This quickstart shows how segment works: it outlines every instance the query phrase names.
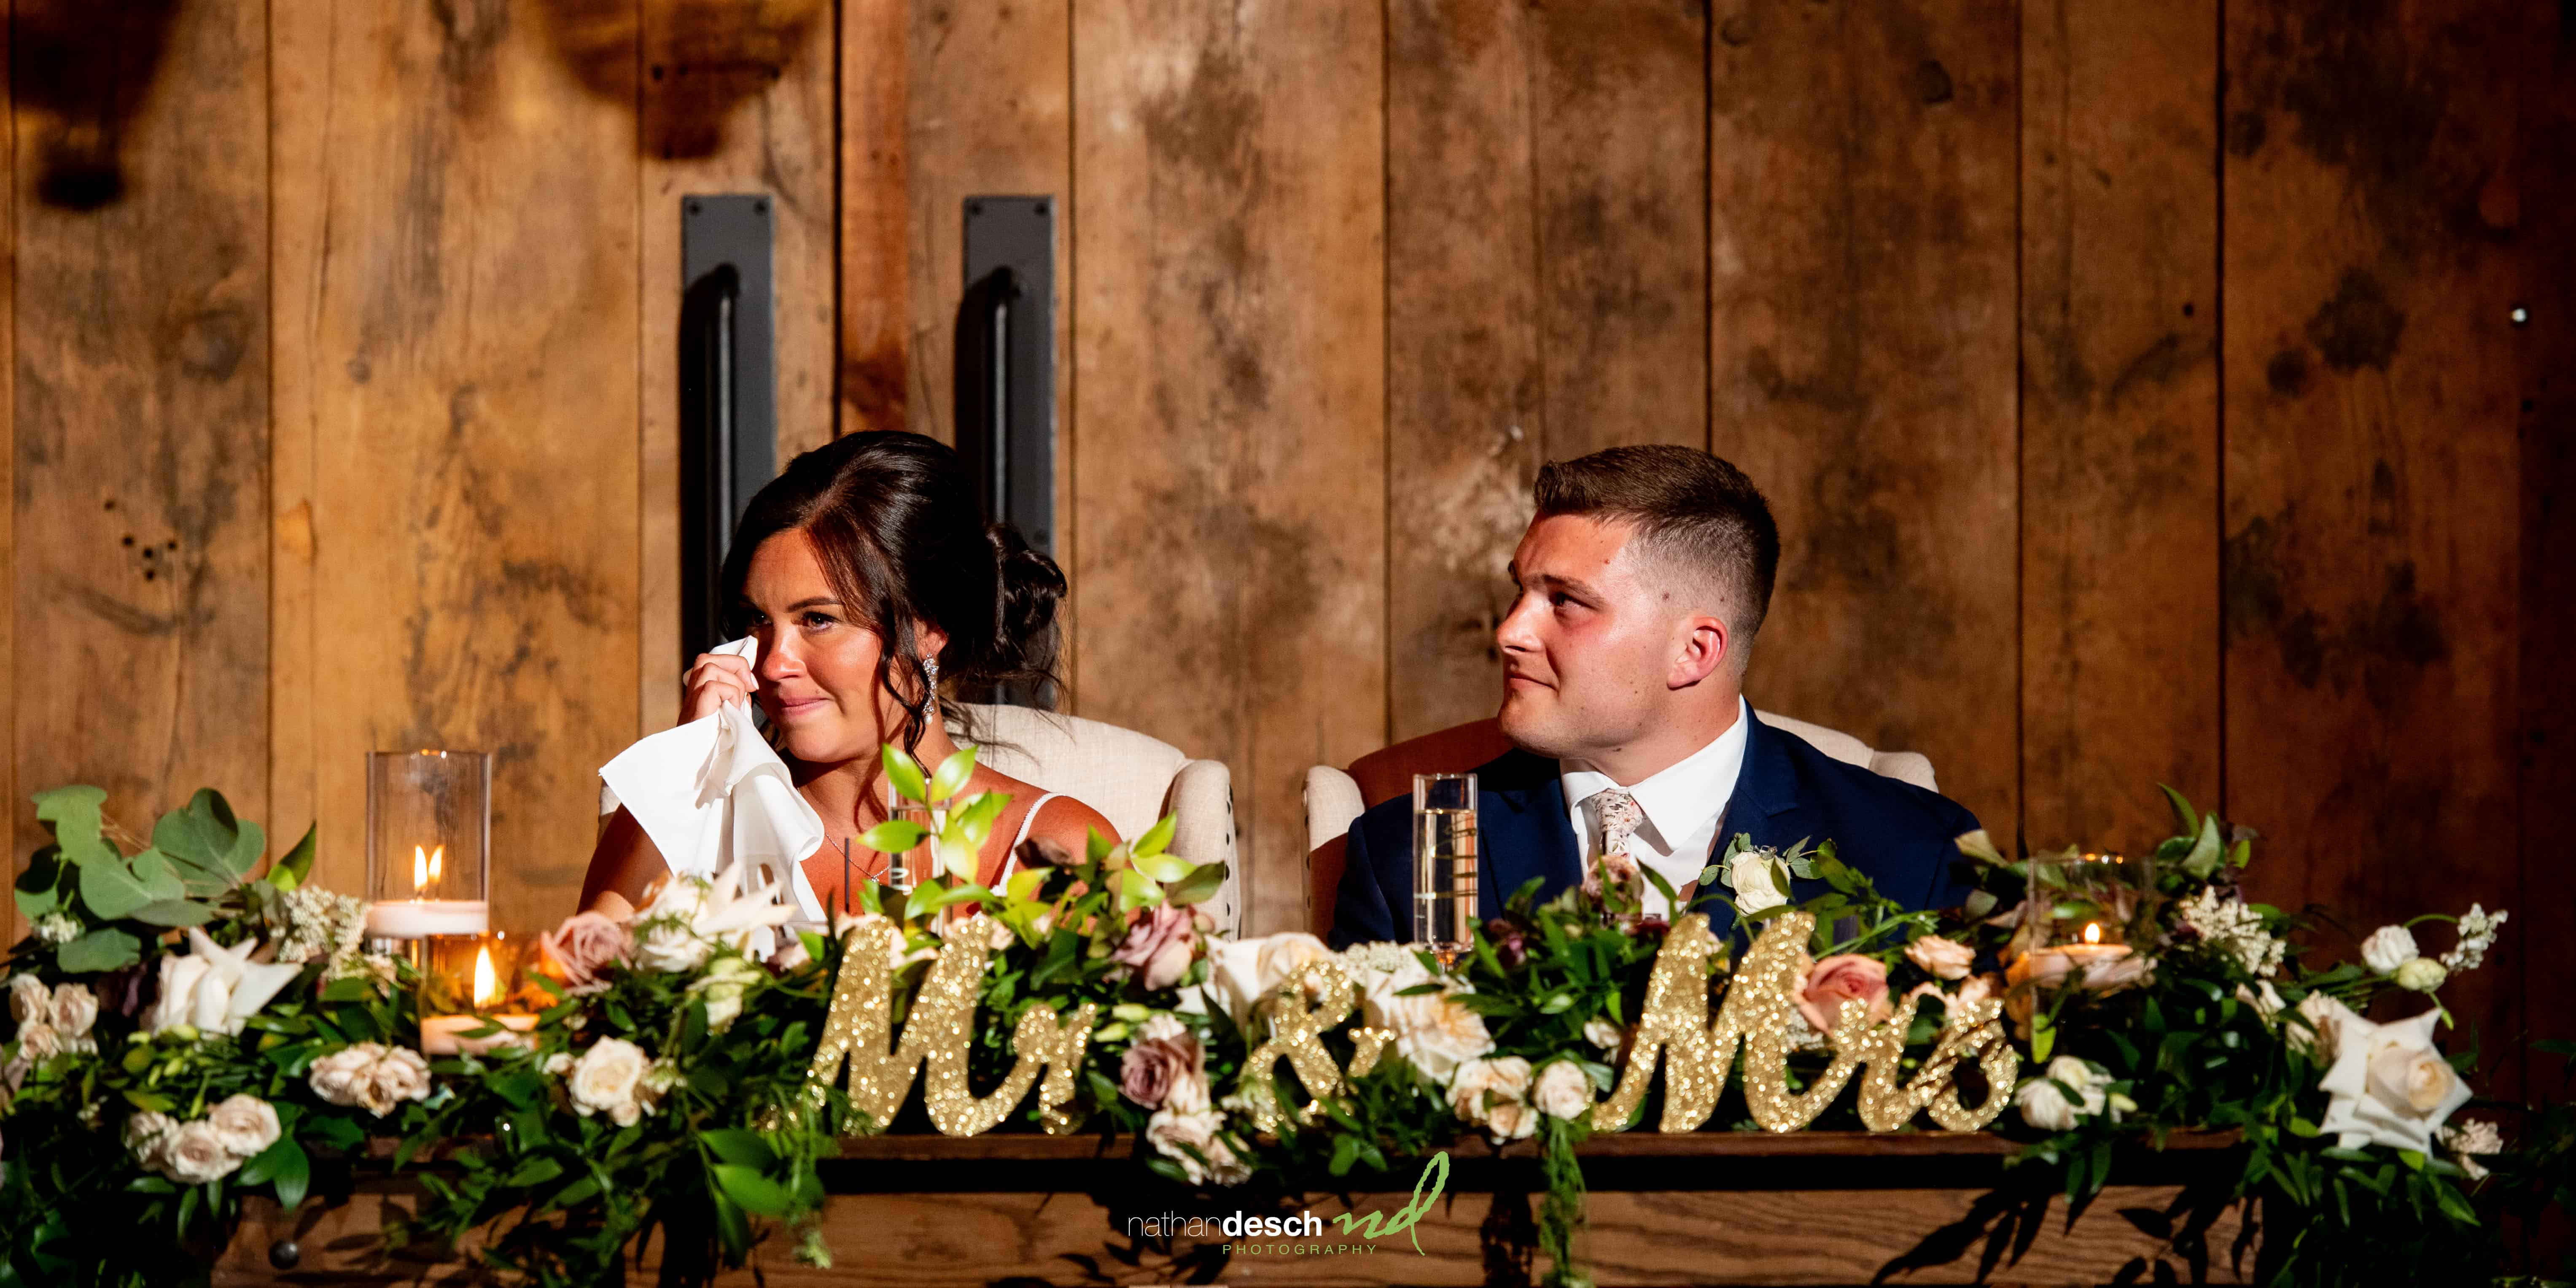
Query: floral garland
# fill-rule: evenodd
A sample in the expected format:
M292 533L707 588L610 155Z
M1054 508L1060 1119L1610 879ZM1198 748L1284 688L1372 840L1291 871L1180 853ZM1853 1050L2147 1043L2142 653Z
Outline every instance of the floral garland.
M2033 951L2021 907L2033 866L1962 838L1977 893L1955 911L1906 912L1823 846L1777 854L1737 842L1700 879L1737 910L1747 936L1676 966L1680 929L1645 913L1641 888L1515 893L1454 968L1384 943L1336 953L1305 933L1225 940L1196 909L1224 873L1168 854L1169 820L1127 846L1031 844L1000 888L974 886L968 865L1002 811L998 796L960 797L972 752L929 775L890 749L888 779L933 810L931 827L885 824L866 840L889 853L929 846L944 870L896 902L871 887L829 935L776 933L788 910L741 891L736 874L667 883L629 920L582 913L542 938L542 969L519 999L539 1017L525 1036L485 1028L481 1054L423 1057L412 966L364 952L362 905L308 885L312 837L263 868L264 836L205 791L138 842L107 824L96 788L63 788L36 797L56 842L33 857L16 893L33 933L9 954L12 1037L0 1062L0 1279L97 1284L200 1282L250 1193L293 1206L339 1199L381 1161L417 1177L426 1199L387 1244L458 1245L531 1284L599 1283L648 1234L682 1281L744 1261L765 1223L792 1231L799 1258L827 1266L817 1168L845 1132L930 1130L940 1118L912 1077L859 1098L807 1073L842 1014L839 986L882 973L890 1040L915 1015L943 961L969 959L959 1088L1002 1085L1048 1017L1087 1016L1046 1090L997 1106L998 1130L1102 1131L1136 1139L1142 1165L1176 1185L1297 1187L1403 1178L1438 1151L1536 1138L1549 1188L1537 1232L1554 1282L1581 1282L1582 1139L1662 1121L1664 1089L1614 1096L1636 1064L1653 979L1744 990L1759 958L1783 971L1778 1046L1790 1081L1812 1087L1871 1032L1917 1068L1965 1018L2005 1013L2027 1076L1981 1089L2025 1146L1991 1235L1998 1251L2057 1193L2085 1203L2110 1181L2113 1144L2199 1128L2242 1133L2238 1181L2167 1217L2176 1253L2190 1258L2213 1207L2245 1200L2264 1233L2255 1269L2273 1282L2321 1283L2501 1265L2496 1219L2576 1194L2576 1123L2562 1106L2530 1115L2512 1152L2495 1117L2460 1118L2472 1057L2440 1052L2438 989L2481 963L2507 916L2481 909L2379 929L2357 963L2311 968L2291 937L2301 918L2241 898L2251 840L2174 798L2182 833L2157 849L2154 886L2120 913L2136 953L2080 962ZM1744 1131L1764 1117L1728 1055L1709 1125ZM1846 1098L1817 1104L1819 1126L1859 1128L1862 1112ZM2455 920L2454 944L2428 957L2412 927ZM1788 881L1802 876L1830 892L1793 903Z

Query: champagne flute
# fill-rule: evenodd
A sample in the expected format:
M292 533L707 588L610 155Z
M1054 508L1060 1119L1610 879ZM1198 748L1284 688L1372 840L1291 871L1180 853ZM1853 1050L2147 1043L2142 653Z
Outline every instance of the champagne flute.
M1477 777L1472 773L1455 774L1417 774L1414 778L1414 946L1429 951L1447 968L1471 950L1478 913Z

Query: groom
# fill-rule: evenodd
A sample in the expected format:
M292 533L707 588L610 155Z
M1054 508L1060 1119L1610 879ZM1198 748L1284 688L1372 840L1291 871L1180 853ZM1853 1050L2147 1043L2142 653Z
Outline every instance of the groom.
M1773 587L1781 540L1765 500L1740 470L1704 451L1671 446L1619 447L1542 468L1535 483L1536 513L1510 565L1519 595L1496 633L1507 675L1498 725L1517 749L1479 768L1480 917L1499 916L1503 900L1535 876L1541 902L1576 884L1612 878L1645 887L1649 915L1673 914L1635 867L1652 868L1723 936L1734 926L1719 882L1695 888L1699 873L1736 833L1784 851L1800 840L1836 842L1839 858L1871 879L1879 893L1915 909L1948 906L1966 894L1950 877L1956 837L1979 826L1967 809L1940 795L1829 757L1799 737L1761 724L1741 694L1743 675ZM1335 944L1412 938L1410 799L1404 796L1369 809L1351 826L1332 930ZM1824 891L1823 882L1797 879L1790 896L1801 901Z

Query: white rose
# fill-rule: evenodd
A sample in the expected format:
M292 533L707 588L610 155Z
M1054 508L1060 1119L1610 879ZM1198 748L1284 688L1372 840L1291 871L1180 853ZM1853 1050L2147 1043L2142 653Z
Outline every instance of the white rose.
M2361 944L2361 953L2368 968L2381 975L2391 975L2408 962L2420 956L2415 938L2408 929L2400 925L2386 925L2375 931Z
M603 1038L577 1060L569 1080L569 1090L577 1112L586 1117L596 1112L605 1112L620 1126L632 1126L642 1112L638 1093L650 1059L633 1043L617 1038Z
M1408 958L1402 965L1372 981L1363 1003L1365 1023L1395 1034L1394 1047L1417 1069L1437 1082L1447 1082L1460 1064L1486 1055L1494 1046L1481 1017L1457 1001L1457 989L1400 997L1404 990L1435 980L1419 961Z
M1905 954L1909 961L1935 978L1947 981L1961 980L1967 976L1974 962L1975 950L1970 946L1936 935L1924 935L1907 946Z
M1486 1127L1496 1143L1530 1136L1537 1127L1537 1113L1528 1102L1532 1070L1527 1060L1517 1056L1498 1059L1474 1059L1459 1065L1449 1088L1449 1099L1455 1113L1463 1122Z
M327 1103L343 1106L354 1106L360 1103L362 1089L366 1082L366 1070L374 1063L374 1054L365 1048L370 1044L358 1044L316 1059L308 1071L308 1084L317 1096Z
M246 1159L259 1154L277 1142L281 1135L280 1123L274 1107L267 1102L245 1094L236 1094L217 1105L209 1113L207 1119L226 1149L238 1157Z
M2429 958L2417 957L2401 965L2393 974L2393 981L2400 987L2413 991L2429 993L2438 989L2447 978L2448 970L2439 962Z
M169 1139L178 1126L167 1114L143 1109L128 1117L123 1129L123 1142L140 1164L147 1169L157 1171L162 1168L164 1152Z
M2338 1052L2337 1030L2344 1019L2358 1019L2357 1015L2341 1002L2322 992L2310 992L2297 1007L2296 1015L2307 1022L2305 1027L2293 1021L2284 1028L2284 1040L2288 1046L2321 1064L2333 1064Z
M694 971L701 967L715 951L715 945L699 937L684 924L666 923L654 927L640 938L636 962L645 969L670 973L684 973Z
M2380 1026L2348 1013L2336 1019L2336 1057L2319 1084L2332 1098L2320 1128L2336 1135L2345 1149L2371 1144L2428 1152L2435 1132L2471 1095L2432 1042L2433 1030L2442 1013L2436 1009L2404 1021Z
M713 1031L723 1032L740 1013L746 986L763 975L761 969L742 957L728 955L715 960L702 978L691 986L692 990L700 992L706 1004L709 1026Z
M1157 1151L1178 1164L1193 1185L1211 1182L1221 1185L1234 1185L1249 1177L1250 1170L1219 1134L1224 1124L1223 1115L1213 1110L1182 1113L1166 1107L1149 1118L1145 1134Z
M1727 881L1734 891L1734 901L1740 914L1747 917L1769 909L1786 905L1789 901L1777 884L1773 864L1778 860L1776 855L1760 850L1747 850L1735 856L1728 868Z
M576 1063L574 1058L569 1052L556 1052L548 1057L543 1064L543 1071L551 1076L561 1077L569 1073Z
M51 1023L64 1037L79 1038L89 1034L97 1016L98 1002L95 994L85 984L63 983L53 990L50 1007Z
M318 1097L335 1105L367 1108L375 1117L383 1117L402 1102L424 1099L429 1091L428 1061L417 1051L370 1042L355 1044L317 1060L308 1072L308 1083Z
M1592 1045L1605 1051L1616 1051L1625 1037L1620 1027L1605 1019L1595 1018L1586 1022L1583 1028L1583 1037Z
M1573 1120L1591 1111L1594 1102L1592 1084L1579 1065L1570 1061L1560 1060L1547 1065L1540 1073L1531 1099L1537 1108L1548 1115L1564 1120Z
M228 1175L240 1165L241 1158L226 1147L222 1135L210 1120L197 1120L181 1125L167 1138L162 1150L164 1173L172 1180L184 1185L204 1184Z
M1317 938L1303 932L1284 932L1270 936L1209 944L1210 975L1204 990L1233 1017L1237 1027L1247 1031L1254 1009L1295 971L1315 961L1331 960L1337 956Z
M20 1026L46 1020L50 1013L52 995L50 990L33 974L19 974L9 980L9 1004L12 1017Z
M2099 1114L2108 1106L2109 1098L2101 1085L2105 1080L2100 1071L2086 1061L2070 1056L2059 1056L2047 1065L2042 1076L2020 1087L2015 1099L2025 1121L2043 1131L2070 1131L2079 1118Z

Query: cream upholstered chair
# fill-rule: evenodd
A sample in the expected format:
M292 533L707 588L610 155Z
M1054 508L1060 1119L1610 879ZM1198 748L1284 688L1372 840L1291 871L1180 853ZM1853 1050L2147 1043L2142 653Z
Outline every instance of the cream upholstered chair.
M1167 813L1177 816L1171 852L1195 863L1224 863L1228 872L1218 893L1201 905L1222 931L1239 932L1243 902L1229 770L1221 761L1193 759L1171 745L1141 733L1098 721L1015 706L977 705L968 708L984 741L977 754L980 763L1045 790L1070 796L1099 811L1124 838L1137 838ZM952 737L961 732L952 718Z
M1471 768L1501 754L1508 746L1492 721L1487 719L1400 743L1362 758L1347 771L1331 766L1314 766L1306 772L1305 801L1309 848L1307 862L1309 928L1319 935L1326 932L1344 863L1343 841L1351 825L1368 806L1408 790L1410 773ZM1833 758L1930 790L1937 790L1933 767L1921 753L1876 751L1850 734L1767 712L1756 712L1763 724L1798 736Z

